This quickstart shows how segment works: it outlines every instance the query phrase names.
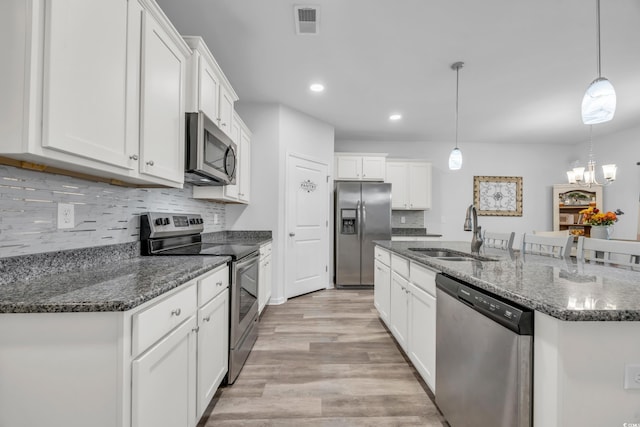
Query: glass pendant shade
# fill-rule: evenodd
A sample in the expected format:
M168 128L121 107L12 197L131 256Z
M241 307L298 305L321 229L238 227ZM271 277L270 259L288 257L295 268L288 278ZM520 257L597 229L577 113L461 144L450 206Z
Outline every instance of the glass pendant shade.
M585 93L582 103L582 119L584 124L596 124L606 122L613 119L616 107L616 94L612 84L609 80L603 77L599 77L592 82Z
M615 181L617 168L615 164L607 164L609 165L604 165L602 166L603 170L603 173L605 180L611 182L611 181Z
M452 170L457 170L461 169L463 160L462 155L462 153L460 149L456 147L451 152L449 158L449 169Z

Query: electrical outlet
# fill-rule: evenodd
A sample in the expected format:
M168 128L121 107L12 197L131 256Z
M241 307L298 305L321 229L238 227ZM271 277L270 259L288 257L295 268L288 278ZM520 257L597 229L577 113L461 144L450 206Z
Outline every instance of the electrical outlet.
M60 229L73 228L75 224L74 211L74 205L72 204L58 203L57 228Z
M406 223L406 219L403 215L400 220L401 223L404 224Z
M624 389L640 389L640 364L626 364L625 367L625 374Z

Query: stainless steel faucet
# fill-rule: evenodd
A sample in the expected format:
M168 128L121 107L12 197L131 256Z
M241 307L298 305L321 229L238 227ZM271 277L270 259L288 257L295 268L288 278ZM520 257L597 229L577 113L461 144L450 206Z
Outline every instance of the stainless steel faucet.
M471 252L474 254L479 254L479 250L483 243L483 240L481 232L481 228L478 224L477 211L473 204L468 207L464 224L464 231L472 231L473 233L471 244Z

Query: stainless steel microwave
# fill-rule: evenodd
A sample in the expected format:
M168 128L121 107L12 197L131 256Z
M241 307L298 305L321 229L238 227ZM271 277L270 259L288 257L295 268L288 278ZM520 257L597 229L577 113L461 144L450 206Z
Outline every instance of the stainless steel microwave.
M200 186L213 186L236 184L237 145L201 111L196 113L186 113L186 131L185 146L186 150L185 161L185 182Z

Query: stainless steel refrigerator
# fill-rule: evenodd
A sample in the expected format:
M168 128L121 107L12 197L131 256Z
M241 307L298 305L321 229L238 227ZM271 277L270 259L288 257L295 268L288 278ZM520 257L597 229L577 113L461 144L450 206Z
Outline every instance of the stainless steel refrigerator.
M335 192L335 279L337 287L373 285L374 281L374 240L391 240L391 184L379 183L337 182Z

